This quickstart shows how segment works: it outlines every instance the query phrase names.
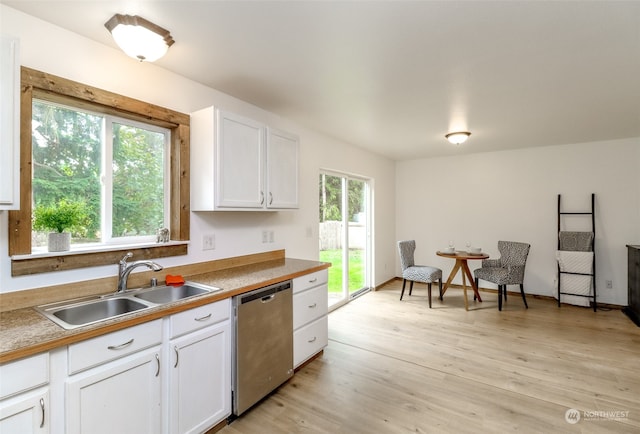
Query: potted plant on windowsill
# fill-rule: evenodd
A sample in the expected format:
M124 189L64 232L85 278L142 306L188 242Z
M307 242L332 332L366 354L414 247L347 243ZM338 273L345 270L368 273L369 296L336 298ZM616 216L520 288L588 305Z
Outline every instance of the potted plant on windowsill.
M88 222L88 215L85 204L79 201L69 201L62 199L55 205L39 205L34 209L33 229L40 231L50 230L48 237L48 252L58 252L70 250L71 231L82 231Z

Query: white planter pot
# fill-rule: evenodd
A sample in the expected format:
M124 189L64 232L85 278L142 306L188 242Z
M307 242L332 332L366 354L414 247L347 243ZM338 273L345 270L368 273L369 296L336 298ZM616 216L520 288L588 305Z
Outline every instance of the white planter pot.
M48 234L48 252L57 252L66 251L70 250L70 242L71 234L67 232L61 232L63 233L56 232L52 232Z

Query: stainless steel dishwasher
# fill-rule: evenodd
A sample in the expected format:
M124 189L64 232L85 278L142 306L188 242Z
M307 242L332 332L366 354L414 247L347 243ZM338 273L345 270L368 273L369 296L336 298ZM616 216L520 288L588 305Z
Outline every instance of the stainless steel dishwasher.
M293 375L293 314L291 281L286 281L249 292L233 298L235 329L234 337L235 345L233 369L233 389L232 394L233 414L237 416L241 414L288 379Z

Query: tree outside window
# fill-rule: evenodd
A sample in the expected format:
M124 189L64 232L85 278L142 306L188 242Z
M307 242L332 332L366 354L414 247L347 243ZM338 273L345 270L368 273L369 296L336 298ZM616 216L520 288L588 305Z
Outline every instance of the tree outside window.
M73 233L73 244L119 242L141 241L154 238L158 228L165 227L168 205L167 167L166 160L169 131L162 128L121 119L111 116L87 112L44 101L34 100L32 106L32 150L33 172L32 187L34 208L40 205L53 205L62 200L85 203L89 224ZM47 244L43 234L33 232L33 247Z

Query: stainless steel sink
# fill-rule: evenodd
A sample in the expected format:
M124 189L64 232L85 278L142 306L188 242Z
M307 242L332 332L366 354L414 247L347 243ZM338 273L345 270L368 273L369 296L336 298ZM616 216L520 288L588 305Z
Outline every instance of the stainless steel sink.
M134 295L134 297L140 299L156 304L164 304L180 300L202 294L220 290L220 288L202 286L191 283L185 283L184 285L178 286L160 286L151 288L146 290L142 290Z
M71 300L39 306L35 309L60 326L68 330L114 318L145 309L220 290L221 288L202 285L190 282L186 282L183 286L160 286L134 290L105 296Z
M82 326L113 318L150 307L150 305L127 297L114 297L106 299L95 299L88 301L74 301L63 304L57 303L57 304L41 306L36 309L56 323L66 329L71 329Z

